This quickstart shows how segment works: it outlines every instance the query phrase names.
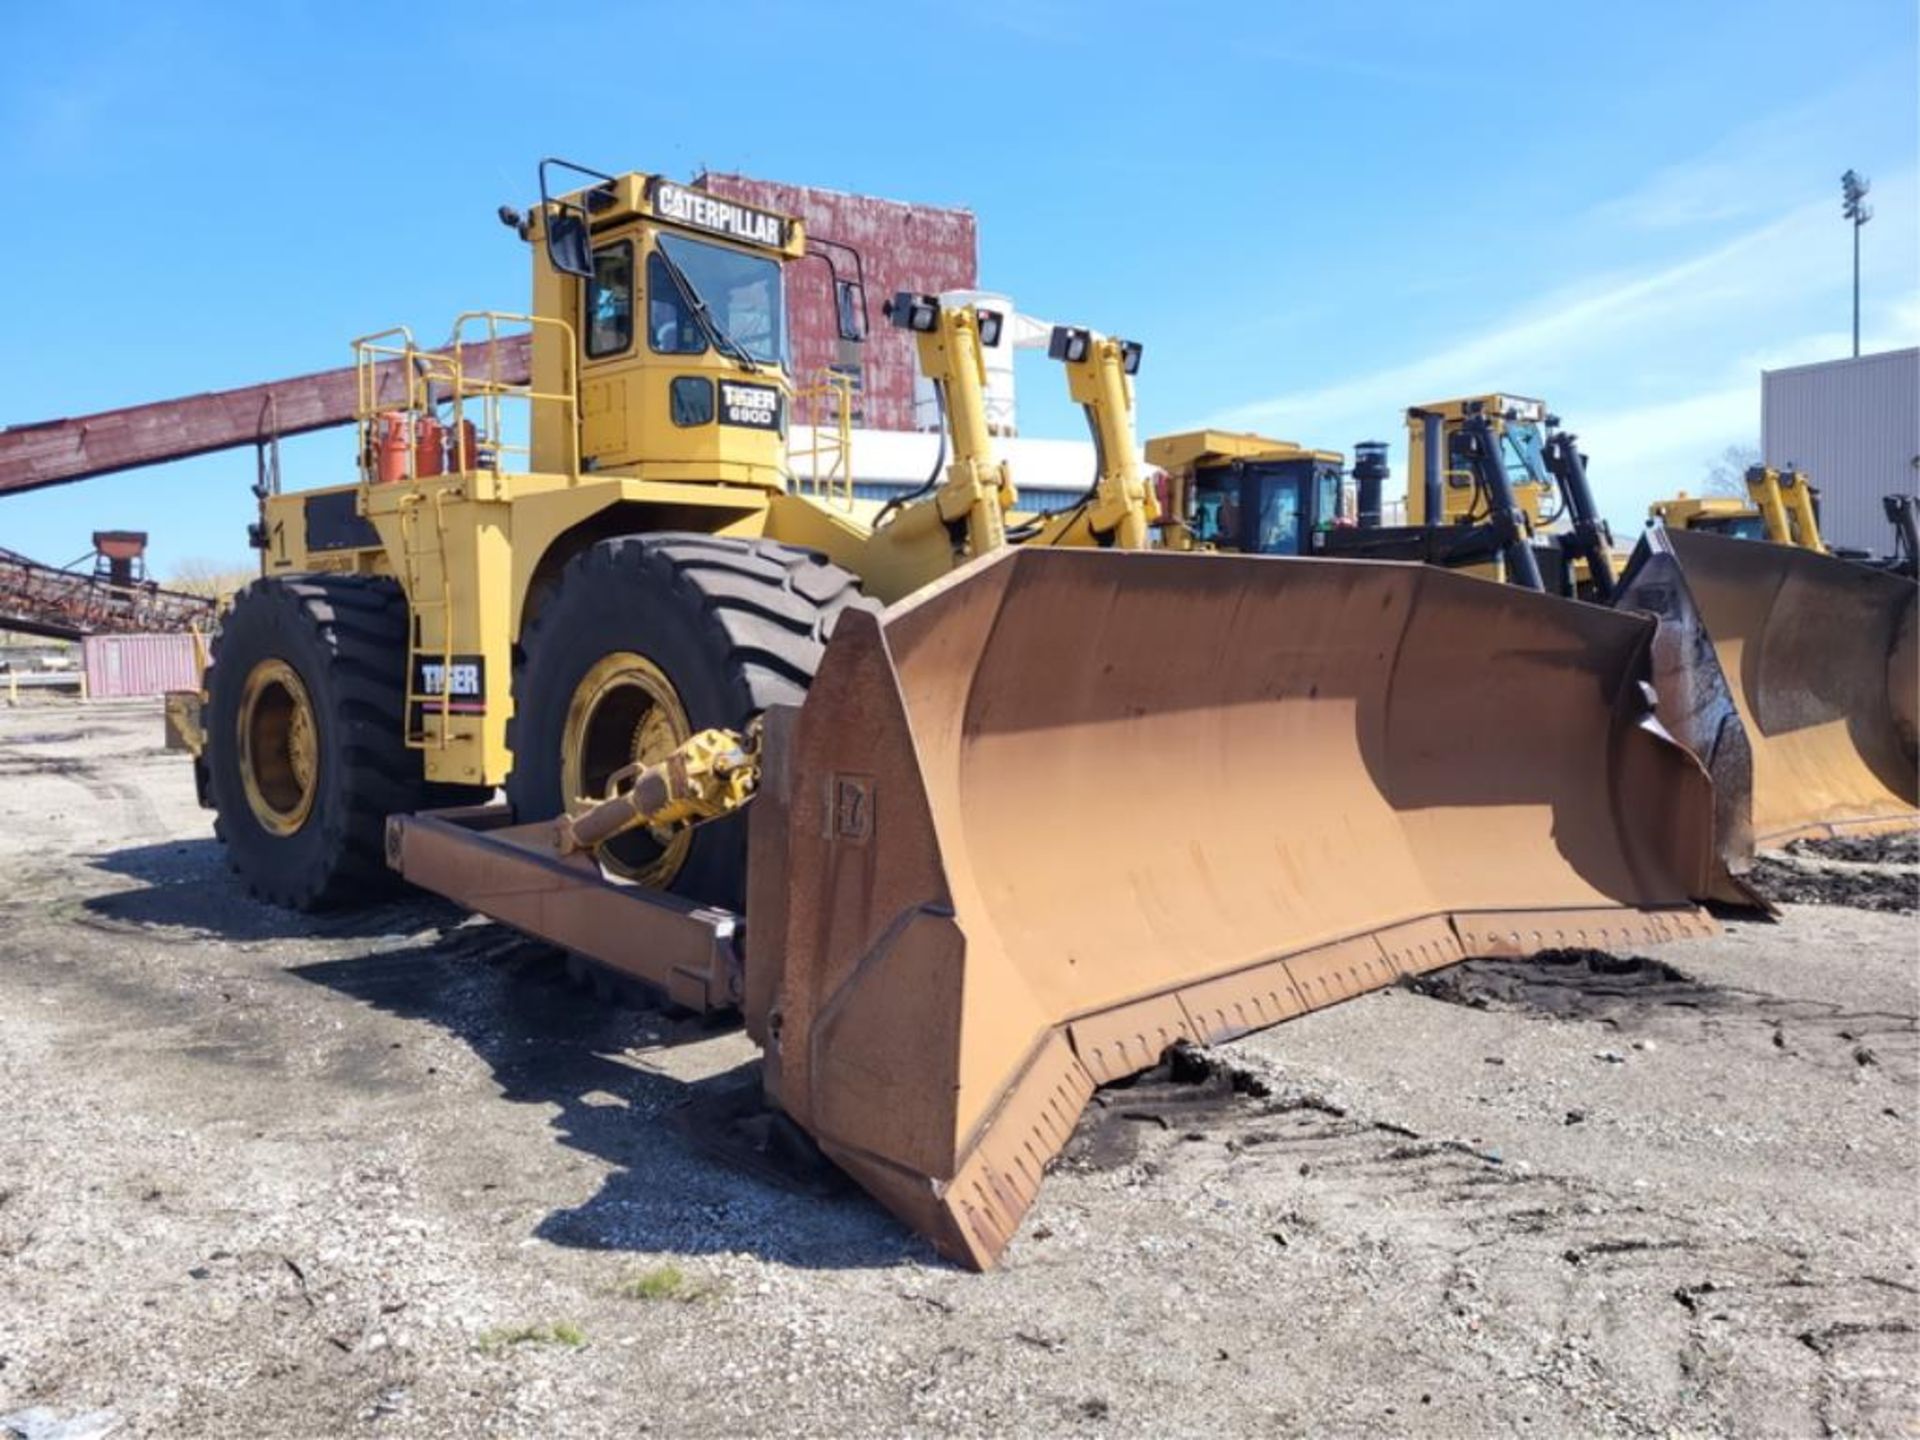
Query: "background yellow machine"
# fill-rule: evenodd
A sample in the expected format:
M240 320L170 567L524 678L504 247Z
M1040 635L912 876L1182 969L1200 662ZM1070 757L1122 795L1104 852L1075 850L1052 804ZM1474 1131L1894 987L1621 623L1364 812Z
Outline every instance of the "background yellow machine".
M1384 443L1356 444L1349 497L1340 454L1262 437L1209 430L1156 437L1147 443L1146 458L1168 474L1169 514L1163 522L1170 548L1209 548L1239 552L1414 560L1572 596L1605 600L1613 582L1611 536L1597 512L1577 442L1537 400L1496 394L1420 405L1407 410L1409 477L1403 524L1383 524L1382 488L1388 476Z
M1649 508L1649 517L1672 530L1685 530L1796 546L1818 553L1828 553L1819 533L1817 491L1804 474L1796 470L1779 470L1756 465L1745 472L1746 502L1731 496L1694 497L1682 492L1674 498L1654 502Z
M1055 514L1027 514L983 420L983 360L1005 317L911 293L892 297L886 319L911 333L944 409L944 452L921 490L880 507L855 502L847 466L796 481L785 438L798 391L785 366L785 267L818 255L836 272L843 339L865 333L859 257L776 216L653 176L577 172L578 188L553 194L547 162L533 213L503 215L532 250L532 314L465 316L446 350L395 332L362 340L358 482L264 500L265 575L238 595L215 640L203 706L179 715L235 868L268 899L301 906L359 902L395 873L700 1010L737 1010L764 1051L763 1092L782 1117L951 1256L981 1266L999 1255L1094 1087L1154 1064L1169 1044L1234 1036L1465 957L1567 944L1628 945L1707 929L1694 901L1713 884L1707 776L1649 717L1651 621L1415 566L1150 550L1160 503L1142 476L1132 428L1138 344L1063 325L1048 347L1089 419L1097 457L1085 496ZM513 324L533 331L531 382L504 383L487 342ZM1306 455L1301 473L1315 496L1336 477L1331 456Z
M1146 444L1144 457L1166 475L1167 511L1161 520L1162 544L1176 550L1208 549L1251 554L1306 555L1316 552L1318 538L1331 527L1357 523L1345 496L1344 457L1338 452L1315 450L1261 436L1208 429L1152 438ZM1377 459L1381 447L1360 446L1355 470ZM1372 520L1379 519L1376 502Z

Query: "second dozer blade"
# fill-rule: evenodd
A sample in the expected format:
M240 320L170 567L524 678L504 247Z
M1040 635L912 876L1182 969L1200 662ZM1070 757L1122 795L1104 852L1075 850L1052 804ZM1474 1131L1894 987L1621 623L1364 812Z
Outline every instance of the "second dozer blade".
M1414 565L1083 550L1005 551L886 611L843 616L803 708L773 717L753 834L745 1016L764 1047L768 1093L872 1194L954 1259L983 1268L1000 1256L1095 1087L1152 1065L1173 1041L1217 1042L1472 955L1631 945L1711 930L1692 900L1710 885L1712 802L1705 771L1649 717L1650 621Z
M1741 869L1754 846L1775 846L1800 837L1901 829L1920 824L1920 784L1917 780L1913 709L1920 691L1920 661L1915 642L1916 584L1910 579L1797 547L1658 528L1645 535L1626 573L1616 605L1656 614L1662 621L1655 666L1664 722L1705 762L1714 779L1720 812L1720 846L1731 868Z

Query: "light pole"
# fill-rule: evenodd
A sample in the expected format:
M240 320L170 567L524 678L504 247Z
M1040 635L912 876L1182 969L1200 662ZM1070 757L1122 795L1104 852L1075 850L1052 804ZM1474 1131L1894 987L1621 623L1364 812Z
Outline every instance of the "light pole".
M1843 214L1853 225L1853 357L1858 358L1860 351L1860 228L1873 216L1872 209L1862 203L1870 188L1870 181L1849 168L1841 178L1843 193Z

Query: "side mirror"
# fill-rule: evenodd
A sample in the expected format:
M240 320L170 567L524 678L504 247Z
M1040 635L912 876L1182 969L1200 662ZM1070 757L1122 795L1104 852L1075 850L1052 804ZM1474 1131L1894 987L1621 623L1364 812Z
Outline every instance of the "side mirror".
M820 236L808 235L804 257L825 264L830 277L837 335L843 350L863 344L868 337L869 317L863 262L859 252L850 245ZM890 314L890 301L883 305L883 314Z
M866 340L865 296L863 287L850 280L836 279L834 283L836 317L839 339L850 344L860 344Z
M562 273L584 279L592 278L590 239L585 218L579 213L570 209L549 210L545 234L547 254L552 267Z
M550 157L541 160L538 169L538 183L548 259L555 269L564 274L586 279L592 275L591 246L586 210L564 199L556 200L548 172L556 169L597 182L585 197L590 205L597 199L611 201L615 177L573 163Z

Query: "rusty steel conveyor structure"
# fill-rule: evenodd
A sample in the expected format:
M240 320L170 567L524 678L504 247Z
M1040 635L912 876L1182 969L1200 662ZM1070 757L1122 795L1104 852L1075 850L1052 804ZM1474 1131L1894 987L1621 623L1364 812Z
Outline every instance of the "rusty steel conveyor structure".
M278 439L354 423L358 393L355 367L349 366L268 382L138 405L81 416L8 426L0 431L0 497L250 445L267 446ZM528 336L500 336L486 360L488 374L503 383L524 384L531 374ZM479 341L462 347L461 364L480 364L489 342Z
M211 598L167 590L143 579L135 579L118 563L102 566L90 572L55 568L0 546L0 630L75 642L94 634L179 632L211 626L216 604Z

